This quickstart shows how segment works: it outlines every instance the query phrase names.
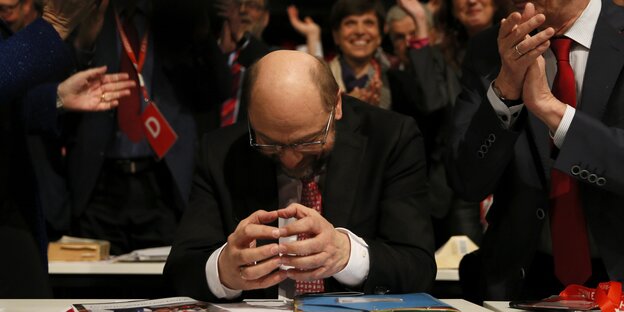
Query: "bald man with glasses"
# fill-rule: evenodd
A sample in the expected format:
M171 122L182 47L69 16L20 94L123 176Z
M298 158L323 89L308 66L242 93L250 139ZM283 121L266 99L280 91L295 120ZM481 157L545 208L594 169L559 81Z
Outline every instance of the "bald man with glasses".
M434 279L436 268L433 256L433 235L428 208L424 205L427 192L422 136L411 118L377 108L350 97L341 95L332 74L324 63L306 53L293 51L276 51L267 55L251 68L243 83L242 100L248 104L248 124L240 123L210 133L202 141L190 204L183 218L164 272L179 294L210 301L250 298L289 298L300 293L354 290L369 293L396 293L428 291Z

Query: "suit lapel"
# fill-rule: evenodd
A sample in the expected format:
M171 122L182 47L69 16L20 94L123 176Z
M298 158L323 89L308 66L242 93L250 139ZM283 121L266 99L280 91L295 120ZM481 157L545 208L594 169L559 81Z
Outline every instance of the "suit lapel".
M325 180L325 186L322 191L323 199L323 213L326 219L330 221L335 227L345 227L348 223L349 217L355 205L355 200L357 185L359 182L359 174L363 157L367 142L366 138L358 133L359 121L355 119L355 114L349 105L349 101L343 96L343 118L336 123L336 139L334 149L331 154L327 166L327 172Z
M597 23L587 64L584 81L582 98L580 104L580 110L598 119L602 119L607 104L615 83L624 63L624 37L607 23L603 10Z

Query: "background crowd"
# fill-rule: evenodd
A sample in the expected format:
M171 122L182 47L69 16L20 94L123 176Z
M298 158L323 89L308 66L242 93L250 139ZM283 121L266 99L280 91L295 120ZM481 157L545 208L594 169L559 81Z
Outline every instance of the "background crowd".
M522 175L522 163L494 170L475 161L467 169L458 164L477 152L469 150L475 140L482 160L496 140L505 141L507 133L465 126L473 120L498 120L496 114L477 114L477 107L492 87L509 110L505 116L494 108L509 132L522 132L527 110L540 116L532 106L517 108L528 95L500 96L516 89L499 83L522 80L535 70L525 68L520 80L486 71L479 53L488 50L499 63L490 66L499 70L510 62L495 46L470 47L474 39L488 29L505 30L501 20L520 25L534 21L534 27L525 32L527 38L554 35L543 30L540 36L531 33L540 19L514 6L518 0L399 0L395 1L349 0L296 1L258 0L177 1L165 0L65 0L0 0L0 139L4 146L0 158L0 248L13 251L20 258L0 257L0 297L52 297L47 280L47 243L66 235L109 240L114 256L138 249L173 244L178 226L198 187L210 183L194 176L198 162L211 160L211 145L199 152L202 135L236 124L245 131L254 132L248 115L250 100L245 100L244 88L251 65L276 50L300 50L326 63L342 95L413 118L422 134L427 192L418 199L432 217L433 249L442 246L452 235L467 235L480 246L488 225L485 218L493 193L495 205L516 207L512 199L493 182L504 176L510 184ZM477 281L466 289L489 289L503 273L486 282L480 280L481 264L496 257L494 252L469 256L472 265L462 276ZM599 14L609 20L607 27L620 34L624 28L622 3L609 0L590 0L603 4ZM155 116L165 121L174 141L162 143L141 125L145 112L155 110ZM516 290L473 292L474 299L537 296ZM518 37L511 48L521 57L546 48ZM604 278L620 279L617 261L598 268ZM497 159L502 165L530 156L508 153ZM492 231L508 239L513 226L502 230L499 222ZM620 89L609 108L619 112ZM549 127L554 143L566 155L556 138L557 127ZM610 168L586 168L603 176ZM610 127L622 128L618 118L607 122ZM613 138L617 150L604 153L620 155L620 142ZM474 88L482 92L481 97L469 98ZM622 35L610 39L622 47ZM594 236L589 242L594 248L601 239ZM430 285L426 281L416 289L426 291ZM339 119L332 110L325 136L333 118ZM620 185L607 192L620 194ZM499 207L492 220L505 212ZM594 258L604 255L592 249ZM471 66L462 65L469 56ZM525 151L534 152L527 142ZM485 182L473 180L481 175ZM527 192L521 184L515 188Z

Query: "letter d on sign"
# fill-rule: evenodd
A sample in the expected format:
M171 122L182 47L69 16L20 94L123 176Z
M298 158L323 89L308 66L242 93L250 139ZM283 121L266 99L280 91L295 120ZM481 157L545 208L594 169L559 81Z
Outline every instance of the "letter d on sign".
M145 126L148 131L153 138L157 138L159 135L161 130L161 126L159 121L154 117L150 117L145 120Z
M159 159L162 159L168 151L174 144L177 140L178 137L174 130L152 101L146 108L141 117L146 135L147 140Z

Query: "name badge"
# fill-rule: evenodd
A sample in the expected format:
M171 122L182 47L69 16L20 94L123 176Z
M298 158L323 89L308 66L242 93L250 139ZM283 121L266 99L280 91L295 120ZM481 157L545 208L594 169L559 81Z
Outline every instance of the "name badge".
M150 145L161 160L178 139L178 136L157 107L153 102L150 102L142 114L141 117L147 139Z

